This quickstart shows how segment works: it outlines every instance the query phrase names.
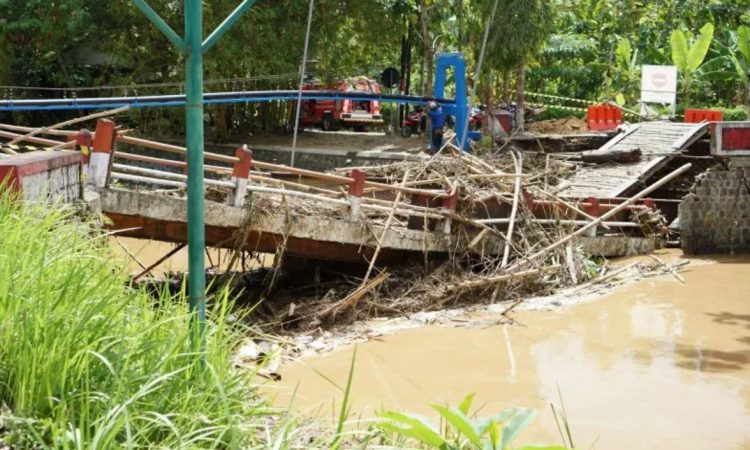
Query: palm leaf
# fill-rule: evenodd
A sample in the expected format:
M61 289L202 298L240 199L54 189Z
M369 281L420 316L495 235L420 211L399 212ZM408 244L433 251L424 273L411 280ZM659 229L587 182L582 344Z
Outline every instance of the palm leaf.
M708 22L700 30L700 34L688 52L687 61L687 68L690 74L691 73L695 72L703 62L707 54L713 39L714 29L713 23Z
M672 60L673 62L680 72L686 72L688 65L687 63L689 50L686 34L681 30L673 30L670 41L672 53Z

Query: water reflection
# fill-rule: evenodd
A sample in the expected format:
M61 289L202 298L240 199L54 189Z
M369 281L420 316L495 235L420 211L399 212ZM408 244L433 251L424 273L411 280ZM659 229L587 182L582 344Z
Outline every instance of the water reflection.
M484 402L483 413L490 413L514 405L540 408L540 417L526 436L526 441L560 442L548 403L557 402L559 385L578 446L585 449L598 440L596 448L750 448L750 285L750 259L725 261L715 264L695 263L685 275L687 282L684 286L672 278L648 280L609 295L599 301L551 311L518 312L516 319L526 326L504 325L482 329L428 327L372 341L359 347L353 390L354 410L366 416L383 407L429 413L429 403L457 403L467 393L476 391L477 405ZM323 373L340 385L344 385L353 350L348 349L293 364L283 370L283 382L270 388L280 405L288 403L291 391L298 387L297 411L334 411L340 393L312 369Z

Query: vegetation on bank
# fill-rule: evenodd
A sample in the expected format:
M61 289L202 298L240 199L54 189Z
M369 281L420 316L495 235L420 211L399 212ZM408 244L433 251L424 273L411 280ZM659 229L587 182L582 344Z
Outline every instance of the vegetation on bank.
M745 0L667 0L647 1L586 0L500 0L492 27L478 93L483 102L514 96L519 86L529 94L527 101L581 107L581 103L567 103L531 96L540 93L590 101L619 100L632 107L638 99L641 64L674 64L680 67L679 104L731 108L744 107L748 100L750 61L750 11ZM106 2L79 0L0 2L0 60L0 86L38 86L60 90L1 89L5 98L143 95L181 92L183 60L129 0ZM311 36L308 69L314 76L328 80L357 75L378 76L385 67L401 68L402 54L410 54L409 75L412 94L431 93L433 63L437 52L462 51L467 57L472 78L486 23L495 0L316 0ZM295 89L304 46L307 0L259 1L205 59L206 91ZM273 102L260 104L213 105L207 108L217 136L283 129L291 113L286 103ZM179 108L131 111L122 120L150 135L182 133L184 116ZM205 29L213 29L238 3L234 0L215 0L204 5ZM164 0L149 2L176 31L182 28L182 8ZM65 113L17 113L16 123L46 124L62 120ZM82 92L64 88L90 87Z
M127 279L112 258L104 235L76 219L70 209L37 205L20 205L8 195L0 193L0 402L0 447L73 449L146 448L237 448L252 444L267 408L252 388L250 375L231 369L230 356L239 334L226 322L230 306L226 296L214 297L209 317L208 342L204 365L191 347L190 319L184 297L154 296L127 288Z

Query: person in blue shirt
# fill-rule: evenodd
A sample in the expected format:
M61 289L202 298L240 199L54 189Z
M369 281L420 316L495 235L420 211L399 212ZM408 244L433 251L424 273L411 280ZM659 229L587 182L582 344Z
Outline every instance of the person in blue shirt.
M436 102L433 101L429 103L429 115L431 123L432 134L431 139L430 154L435 155L442 145L443 135L443 130L445 123L445 115L441 106Z

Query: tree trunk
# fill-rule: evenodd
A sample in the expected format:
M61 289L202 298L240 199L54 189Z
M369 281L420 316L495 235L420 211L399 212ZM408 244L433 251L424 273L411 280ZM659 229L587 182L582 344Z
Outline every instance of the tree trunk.
M506 105L510 105L510 74L508 71L504 71L502 77L503 75L502 86L502 100Z
M432 95L433 91L433 75L434 71L433 64L433 56L432 41L430 38L428 27L428 9L426 0L421 0L420 14L423 49L423 65L422 72L424 81L423 84L423 95L428 96Z
M642 156L642 152L640 148L630 148L632 149L618 150L610 150L602 152L598 150L581 152L581 160L585 163L603 164L604 163L631 163L640 161Z
M493 82L492 71L491 69L487 71L487 78L483 86L482 92L483 102L487 106L489 110L491 110L493 89ZM474 99L469 99L472 101Z
M525 117L525 99L524 95L525 87L525 57L522 55L518 65L517 82L516 121L516 127L518 131L524 131Z

